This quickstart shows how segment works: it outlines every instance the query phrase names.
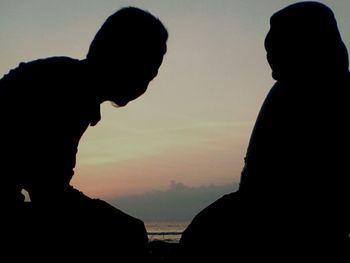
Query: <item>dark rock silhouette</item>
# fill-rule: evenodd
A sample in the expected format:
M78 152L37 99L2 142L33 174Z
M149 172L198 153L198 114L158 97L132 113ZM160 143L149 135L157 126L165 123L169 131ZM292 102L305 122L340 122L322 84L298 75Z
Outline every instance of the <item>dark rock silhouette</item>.
M50 258L61 254L90 259L98 256L100 263L102 258L132 260L145 256L148 239L143 222L126 214L101 200L90 198L72 187L70 183L75 165L77 150L80 138L88 127L96 125L100 119L100 104L108 100L121 107L142 95L147 89L149 83L157 74L165 53L168 34L161 21L146 11L132 7L126 7L119 10L107 19L95 36L90 46L86 59L80 60L67 57L53 57L22 63L3 77L0 81L1 147L1 184L0 198L3 206L2 243L20 251L27 250L27 254L33 254L34 259L46 251L51 251ZM31 202L23 202L22 188L29 192ZM18 253L25 257L26 253Z
M349 117L349 97L350 77L348 69L348 55L338 30L333 12L325 5L315 2L300 2L286 7L272 15L270 22L270 29L265 40L268 61L272 69L272 76L277 81L268 94L261 109L251 136L241 177L239 190L224 196L207 207L196 216L181 237L180 243L186 258L202 262L224 262L236 259L239 262L267 261L282 262L292 261L329 262L348 262L350 255L350 183L348 163L349 154L345 150L349 144L349 129L346 121Z

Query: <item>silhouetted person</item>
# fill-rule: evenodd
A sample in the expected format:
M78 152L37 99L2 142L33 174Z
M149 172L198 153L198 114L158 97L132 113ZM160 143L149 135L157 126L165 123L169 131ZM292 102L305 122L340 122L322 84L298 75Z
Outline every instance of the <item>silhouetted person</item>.
M126 214L101 200L90 198L72 187L70 183L75 165L79 140L88 127L96 125L100 120L100 104L106 101L110 101L121 107L140 96L146 91L150 81L156 77L166 51L167 31L161 21L148 12L134 7L126 7L117 11L107 19L95 36L89 48L86 58L81 60L67 57L52 57L19 64L17 68L13 69L0 80L1 152L1 185L0 198L3 209L9 211L3 218L8 219L7 224L16 226L9 231L18 231L17 235L29 236L29 244L35 240L35 235L48 240L39 244L48 246L58 236L64 237L54 244L62 245L63 252L70 248L72 253L82 246L81 255L103 255L103 251L119 256L134 257L145 250L148 240L143 222ZM21 193L24 188L29 194L31 202L27 203ZM13 218L19 221L15 225Z
M337 23L331 10L324 5L316 2L300 2L289 6L275 13L270 20L270 29L265 40L268 61L272 69L272 76L277 81L268 94L261 109L251 136L247 152L239 190L223 197L206 208L195 217L181 238L181 243L189 257L207 259L212 262L218 258L238 259L245 262L251 262L255 258L262 261L286 262L290 260L316 262L323 260L330 262L349 262L350 252L349 234L350 230L350 176L348 162L349 129L346 121L349 117L349 98L350 78L348 68L348 54L337 27Z

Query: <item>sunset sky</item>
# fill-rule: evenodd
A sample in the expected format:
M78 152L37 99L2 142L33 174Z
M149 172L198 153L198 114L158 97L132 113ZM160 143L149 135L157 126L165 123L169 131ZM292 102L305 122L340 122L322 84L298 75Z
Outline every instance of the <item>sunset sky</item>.
M239 181L245 153L252 128L263 100L273 83L270 69L266 61L263 40L269 28L269 18L276 11L296 1L274 0L157 0L132 1L99 0L0 0L0 76L23 61L52 56L67 56L83 59L93 37L107 17L120 8L126 6L135 6L148 10L160 19L169 31L168 50L157 78L152 81L146 94L123 108L114 108L108 102L102 105L102 120L97 126L88 128L80 143L75 174L72 184L90 196L110 199L149 192L166 190L173 181L189 187L201 187L211 185L227 185ZM334 11L345 44L350 48L350 0L345 0L319 1L325 3Z

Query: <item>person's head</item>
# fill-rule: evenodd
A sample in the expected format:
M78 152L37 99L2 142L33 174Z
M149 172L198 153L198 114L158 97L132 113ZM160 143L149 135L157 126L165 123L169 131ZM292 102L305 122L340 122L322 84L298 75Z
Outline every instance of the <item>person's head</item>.
M348 70L348 56L346 48L342 41L337 25L337 23L332 10L323 4L317 2L307 1L290 5L273 14L270 20L270 29L265 39L265 46L267 53L267 58L272 70L273 79L279 80L289 78L303 78L317 74L333 73Z
M168 32L160 20L145 10L133 7L124 7L113 14L104 22L91 43L88 51L86 59L93 68L97 75L101 84L102 100L108 100L113 102L119 106L124 106L130 101L137 98L145 92L149 83L157 74L167 49L166 44L168 37Z

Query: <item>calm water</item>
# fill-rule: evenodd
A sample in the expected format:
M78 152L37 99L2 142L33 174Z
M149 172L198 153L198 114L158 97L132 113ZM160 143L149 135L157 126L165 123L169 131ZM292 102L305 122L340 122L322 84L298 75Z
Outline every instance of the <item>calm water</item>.
M145 222L145 226L147 230L149 239L149 241L160 240L170 242L179 242L179 240L184 229L188 226L189 222L184 221L184 222L175 221L173 222Z

